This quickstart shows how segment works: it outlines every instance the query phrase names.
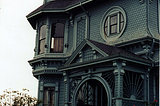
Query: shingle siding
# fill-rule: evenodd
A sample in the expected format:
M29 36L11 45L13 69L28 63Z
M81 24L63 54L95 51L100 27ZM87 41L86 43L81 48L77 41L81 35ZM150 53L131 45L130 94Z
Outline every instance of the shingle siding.
M90 9L90 39L95 40L101 42L105 42L102 38L100 34L100 23L104 13L111 7L114 6L119 6L123 8L126 13L127 23L126 27L123 34L122 35L117 41L116 43L123 42L134 39L140 38L146 36L147 30L147 21L146 12L147 14L146 6L147 6L145 1L143 4L138 3L140 2L136 0L130 0L128 3L128 0L119 1L121 0L117 1L113 1L109 3L107 2L103 2L103 4L101 4Z
M160 35L158 32L158 21L159 23L158 18L158 0L153 0L152 3L149 4L149 26L151 34L156 38L159 39Z

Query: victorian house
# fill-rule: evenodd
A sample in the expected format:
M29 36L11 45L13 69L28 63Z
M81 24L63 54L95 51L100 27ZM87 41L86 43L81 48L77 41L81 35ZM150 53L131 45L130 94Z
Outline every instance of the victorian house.
M144 102L147 101L151 103L159 99L159 51L160 29L160 0L44 0L43 4L32 12L27 15L27 19L34 30L36 30L35 46L34 50L35 54L32 60L28 60L33 69L33 75L39 80L38 91L38 99L43 101L39 106L134 106L145 106Z

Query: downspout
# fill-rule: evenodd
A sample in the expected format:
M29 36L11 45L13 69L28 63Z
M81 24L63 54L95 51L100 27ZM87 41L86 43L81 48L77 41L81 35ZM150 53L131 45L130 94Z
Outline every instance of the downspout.
M147 0L147 28L148 32L152 37L153 38L152 41L152 45L147 55L147 58L152 61L151 67L149 68L148 69L148 103L149 101L149 74L150 70L154 67L154 61L151 57L151 53L153 49L155 41L154 36L151 32L150 30L149 23L149 3L150 5L149 0Z

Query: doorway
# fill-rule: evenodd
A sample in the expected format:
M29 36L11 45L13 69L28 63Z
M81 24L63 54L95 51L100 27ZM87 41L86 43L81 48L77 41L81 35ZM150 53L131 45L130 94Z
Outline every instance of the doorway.
M98 81L94 79L90 79L90 80L85 81L81 86L78 91L76 96L76 100L77 106L107 106L108 102L107 94L105 89L101 82Z

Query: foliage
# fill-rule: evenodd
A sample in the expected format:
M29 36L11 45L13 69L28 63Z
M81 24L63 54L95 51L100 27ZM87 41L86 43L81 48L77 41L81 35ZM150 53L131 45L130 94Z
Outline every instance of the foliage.
M144 106L157 106L158 104L158 100L154 99L154 101L150 103L148 101L144 101ZM132 105L135 106L137 105Z
M158 104L158 100L154 99L155 100L151 103L150 103L147 101L143 102L145 103L145 106L157 106Z
M42 102L40 101L34 97L33 97L28 94L29 90L27 89L22 89L23 92L18 91L9 89L7 91L7 89L3 91L5 93L2 95L0 95L0 106L36 106L40 103Z

